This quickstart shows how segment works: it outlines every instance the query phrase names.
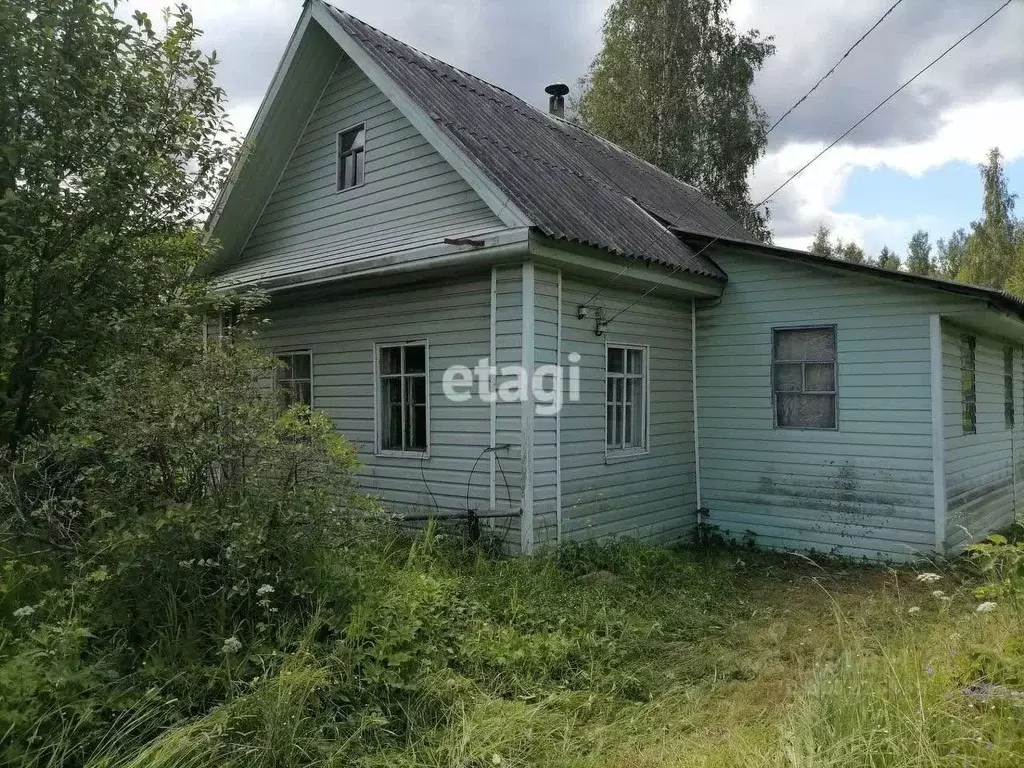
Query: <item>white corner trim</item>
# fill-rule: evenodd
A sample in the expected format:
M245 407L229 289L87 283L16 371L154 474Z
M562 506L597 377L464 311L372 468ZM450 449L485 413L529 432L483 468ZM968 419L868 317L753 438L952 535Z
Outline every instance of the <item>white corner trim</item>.
M560 406L555 415L555 448L556 540L556 545L561 545L563 537L562 502L561 431L561 413L565 398L564 390L560 395ZM556 364L560 369L563 364L562 355L562 297L563 293L562 270L557 270L557 326L556 349ZM563 390L565 385L564 376L560 379Z
M693 428L694 442L695 476L696 510L703 508L702 497L701 470L699 432L698 403L697 335L696 310L696 298L692 298L691 303L691 361L692 383ZM697 511L697 522L701 524L700 512Z
M930 327L930 354L931 370L930 374L931 396L933 493L935 548L936 554L944 554L946 542L946 515L945 456L944 412L943 401L943 351L941 318L939 314L932 314L929 319Z
M493 512L496 508L496 468L497 458L496 453L497 439L497 398L493 397L489 405L490 431L489 474L489 509ZM496 371L497 361L497 267L492 265L490 284L490 344L489 363L492 371ZM495 392L497 384L497 375L489 375L489 391Z
M455 143L444 134L436 124L342 27L320 0L311 0L312 16L337 43L353 61L488 205L497 217L508 227L532 226L532 222L521 209L517 207Z
M522 490L521 547L522 553L528 555L533 554L534 546L534 403L530 386L524 396L521 418L521 464ZM527 382L532 382L535 365L534 338L535 328L535 268L532 262L525 262L522 267L522 353L521 364L526 376Z

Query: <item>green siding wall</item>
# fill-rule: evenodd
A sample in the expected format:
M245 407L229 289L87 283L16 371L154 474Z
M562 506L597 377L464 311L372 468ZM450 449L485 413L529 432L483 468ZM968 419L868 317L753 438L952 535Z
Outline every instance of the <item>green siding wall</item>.
M1005 426L1005 400L1003 346L1007 342L948 323L943 323L944 428L946 444L947 544L953 552L959 552L969 543L984 537L989 531L1007 526L1013 520L1016 494L1013 469L1016 462L1018 483L1024 472L1024 427L1021 423L1021 349L1015 348L1014 376L1017 425L1013 432ZM977 433L965 435L962 424L961 361L961 338L965 333L976 336L976 377Z
M494 451L495 469L495 503L500 509L511 505L514 510L520 510L523 502L522 431L522 404L506 402L495 402L495 444L508 447ZM495 345L494 364L499 372L503 367L522 364L523 272L521 265L494 268L492 275L495 295L494 333ZM503 539L513 551L518 551L521 545L521 519L517 516L507 519L498 518L490 524L493 533ZM507 380L499 375L496 380L495 391Z
M567 366L570 353L580 353L580 402L565 402L561 417L561 475L563 530L566 538L580 540L625 536L661 543L676 541L691 533L695 523L695 484L692 406L691 313L689 302L646 297L618 318L601 337L596 336L594 314L587 320L577 319L577 308L605 288L593 304L610 317L640 297L639 293L606 286L608 281L594 282L563 275L562 308L562 364ZM605 460L605 405L606 399L605 356L606 342L650 346L651 433L649 454L621 461Z
M548 548L557 542L558 469L557 464L557 444L559 420L556 415L543 415L535 413L533 419L534 444L533 449L534 471L534 542L538 549ZM559 342L559 272L536 267L534 271L534 360L536 368L557 365ZM554 384L550 377L545 382L545 390L552 391Z
M241 261L226 271L221 278L228 285L313 270L440 242L447 237L469 236L504 228L501 222L469 186L368 78L348 59L343 57L328 83L242 253ZM362 122L366 124L365 186L339 192L336 188L336 134Z
M736 538L752 534L760 545L887 559L906 559L934 550L934 533L929 315L942 308L940 294L764 257L722 251L713 256L730 277L722 301L698 308L698 385L702 495L712 523ZM835 431L774 429L771 383L771 340L773 327L834 324L837 329L839 429Z
M364 467L360 477L365 488L383 497L390 506L408 511L450 513L466 510L467 482L471 507L479 511L489 508L489 474L486 454L479 462L469 482L472 466L490 444L490 406L476 397L465 403L454 403L444 398L442 386L444 369L457 363L471 368L490 354L491 279L487 274L447 281L425 287L332 298L269 310L270 324L260 337L260 345L270 349L312 349L314 406L328 414L341 432L357 446ZM430 457L426 458L374 456L374 342L426 339L429 345L430 415ZM511 483L518 483L517 474L511 466L505 471ZM504 501L504 487L498 497Z

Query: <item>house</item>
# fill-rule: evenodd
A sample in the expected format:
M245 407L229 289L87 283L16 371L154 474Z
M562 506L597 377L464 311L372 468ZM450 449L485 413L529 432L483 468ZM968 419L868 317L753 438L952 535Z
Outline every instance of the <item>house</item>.
M697 190L560 117L565 87L550 87L551 113L541 112L501 89L413 49L319 0L308 1L209 226L221 247L204 269L227 291L259 285L273 297L263 343L283 360L276 386L328 414L362 452L364 486L398 511L455 516L478 513L521 552L537 552L561 540L629 536L660 543L685 538L700 521L766 546L899 560L958 550L1013 518L1021 469L1024 303L997 291L816 257L761 243Z

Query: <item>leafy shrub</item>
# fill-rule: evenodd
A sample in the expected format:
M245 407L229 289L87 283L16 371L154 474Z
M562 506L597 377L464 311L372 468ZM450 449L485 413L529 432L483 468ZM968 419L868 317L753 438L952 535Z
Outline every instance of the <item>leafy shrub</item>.
M141 705L140 694L153 689L174 706L160 716L178 718L199 714L232 696L243 679L273 676L312 617L325 606L344 616L346 595L333 572L333 589L323 589L322 575L350 539L352 518L374 509L355 489L356 454L325 415L298 406L283 412L262 385L275 365L250 346L251 334L242 327L219 344L204 344L199 334L169 335L157 356L145 352L123 358L81 384L82 395L66 411L61 428L27 443L0 475L0 502L7 512L3 532L15 566L5 566L5 594L0 596L0 615L7 619L0 646L0 680L5 681L0 726L11 744L48 743L56 747L82 728L94 735ZM75 736L85 750L90 740Z

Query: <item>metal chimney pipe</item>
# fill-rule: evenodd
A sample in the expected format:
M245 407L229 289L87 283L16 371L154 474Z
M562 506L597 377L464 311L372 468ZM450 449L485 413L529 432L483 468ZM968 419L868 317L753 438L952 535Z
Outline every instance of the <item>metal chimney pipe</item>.
M564 119L565 107L565 97L570 91L569 87L563 83L556 83L546 87L545 92L550 95L549 104L549 111L551 115Z

